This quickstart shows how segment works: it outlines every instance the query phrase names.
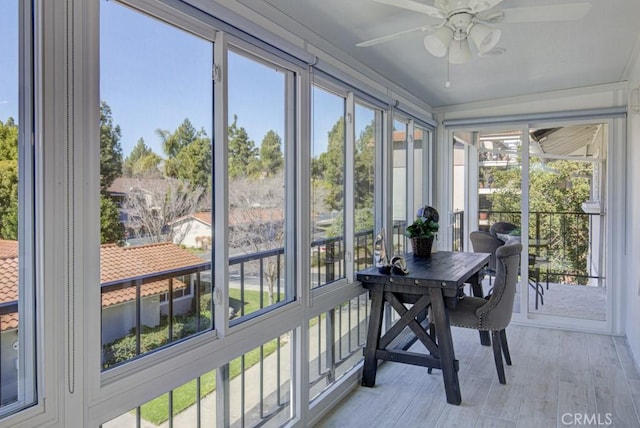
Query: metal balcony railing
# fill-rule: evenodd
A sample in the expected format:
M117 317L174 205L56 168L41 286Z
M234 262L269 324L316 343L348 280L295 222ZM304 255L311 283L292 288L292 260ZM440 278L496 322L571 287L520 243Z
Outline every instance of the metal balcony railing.
M598 213L537 211L529 213L529 229L530 253L545 260L545 267L541 272L546 278L547 283L585 284L592 280L599 282L605 280L604 261L604 229L603 216ZM516 225L521 225L521 212L497 211L485 211L488 215L488 225L500 221L510 222Z

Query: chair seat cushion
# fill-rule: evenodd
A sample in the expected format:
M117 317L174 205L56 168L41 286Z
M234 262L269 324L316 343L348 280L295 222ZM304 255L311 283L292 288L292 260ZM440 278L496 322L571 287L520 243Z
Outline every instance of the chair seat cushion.
M476 314L477 309L483 306L488 302L486 299L472 296L466 296L462 299L457 301L456 307L449 309L450 324L456 326L477 329L481 328L480 320Z

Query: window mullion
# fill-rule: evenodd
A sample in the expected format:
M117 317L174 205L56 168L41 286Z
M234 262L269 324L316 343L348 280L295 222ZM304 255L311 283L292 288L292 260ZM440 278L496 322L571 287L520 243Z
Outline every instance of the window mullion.
M355 107L354 94L350 91L347 96L346 103L345 134L345 167L344 178L345 182L344 195L345 227L344 231L345 235L345 261L346 277L348 282L352 281L354 277L354 268L353 259L354 255L355 211L354 193L355 189L354 183L355 177L354 171L355 163Z

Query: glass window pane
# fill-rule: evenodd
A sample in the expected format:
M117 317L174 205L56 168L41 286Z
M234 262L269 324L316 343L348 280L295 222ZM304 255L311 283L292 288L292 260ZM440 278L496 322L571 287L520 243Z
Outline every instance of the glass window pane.
M312 127L313 131L311 153L311 223L312 227L311 262L311 288L317 287L345 277L344 252L344 214L345 128L344 120L346 99L315 86L312 89L313 107Z
M467 238L464 232L465 184L465 179L467 166L465 162L465 145L471 143L471 137L470 133L462 132L454 132L452 142L453 146L452 183L452 209L453 213L452 242L452 250L457 251L465 251L465 243Z
M292 352L290 348L292 334L287 332L242 355L229 363L229 410L230 426L248 427L261 426L279 427L285 425L291 418L290 396L291 392L291 358Z
M501 234L517 233L521 230L522 141L523 137L521 130L507 130L505 131L486 131L478 134L478 209L479 215L478 226L480 230L492 231L500 238ZM518 291L515 300L513 312L520 312L520 296ZM491 285L491 276L487 276L484 281L485 295Z
M356 137L355 144L354 186L355 226L354 249L355 253L354 262L354 272L373 265L373 257L371 253L374 245L374 229L375 219L374 215L375 203L375 159L376 149L379 145L378 137L379 133L376 121L376 112L371 108L355 103L355 133Z
M414 126L413 137L414 146L413 153L413 167L414 173L413 177L414 183L414 198L413 203L415 211L422 206L424 206L427 201L424 199L423 194L424 185L428 179L425 168L423 155L427 148L428 136L427 131L417 126Z
M26 269L33 264L32 256L35 252L30 236L34 233L30 228L33 218L33 212L27 212L27 207L31 206L33 182L33 155L27 148L31 146L30 142L21 139L29 125L20 114L21 103L31 104L19 90L28 86L30 70L21 69L19 63L21 50L29 57L30 46L20 46L20 32L30 32L20 25L21 12L27 14L31 3L9 0L0 2L0 245L0 414L13 411L35 402L34 349L34 295L33 272Z
M485 132L479 134L479 147L478 151L479 163L479 224L481 229L489 229L490 225L496 222L507 222L520 226L521 196L521 166L522 133L518 130L499 132Z
M287 251L285 207L285 164L287 145L285 139L286 84L287 74L276 67L230 51L228 55L228 97L229 107L228 144L229 204L228 211L229 233L229 319L242 317L283 301L291 301L294 296L288 290L285 274Z
M329 387L333 385L363 359L363 354L362 350L365 345L370 311L370 302L367 292L309 320L309 357L310 401L312 401Z
M212 149L211 145L213 90L211 75L213 43L113 2L101 1L100 55L101 75L100 133L101 155L100 183L101 289L103 367L108 368L155 349L213 327L211 296L210 250L212 245Z
M530 297L529 308L531 312L606 321L606 282L604 249L606 245L605 220L602 191L605 187L606 177L601 173L605 170L608 127L606 123L585 124L530 129L529 208L529 276L539 292L538 299Z
M216 371L212 370L200 376L129 411L101 425L102 428L135 428L141 426L174 426L178 427L195 426L215 426L216 414Z
M407 216L407 140L408 124L396 119L393 123L393 150L392 154L393 168L392 177L393 183L392 187L393 221L393 254L401 254L408 250L406 242L405 232Z

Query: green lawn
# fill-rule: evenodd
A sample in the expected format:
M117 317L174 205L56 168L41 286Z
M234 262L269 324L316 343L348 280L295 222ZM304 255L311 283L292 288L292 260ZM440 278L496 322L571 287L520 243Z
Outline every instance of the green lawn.
M169 419L169 394L167 393L152 400L141 406L141 417L157 425ZM195 379L173 390L173 400L174 416L195 403L197 395L196 382ZM246 314L260 310L260 293L257 291L245 290L244 296L245 300L244 310ZM216 389L215 370L201 375L201 397L205 397ZM260 362L260 347L245 354L245 370ZM241 357L230 362L230 376L232 380L241 373ZM263 354L265 358L277 350L277 340L273 339L263 345ZM240 297L240 289L229 289L230 297L239 301ZM264 304L268 305L268 294L263 292Z

